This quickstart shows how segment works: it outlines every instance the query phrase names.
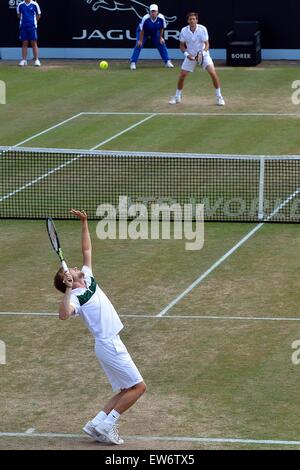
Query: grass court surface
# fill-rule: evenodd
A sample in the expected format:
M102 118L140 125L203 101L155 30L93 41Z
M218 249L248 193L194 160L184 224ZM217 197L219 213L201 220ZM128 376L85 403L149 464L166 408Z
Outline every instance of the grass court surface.
M299 367L291 362L293 340L300 339L298 271L299 228L297 224L266 224L260 227L250 223L206 223L204 248L197 252L184 251L184 241L99 241L96 236L96 221L91 221L95 278L113 302L125 325L122 337L148 384L148 393L120 421L120 431L125 440L124 449L257 449L300 448L298 413L300 402L298 390ZM299 79L298 68L292 64L266 63L256 68L218 68L227 107L218 109L208 74L198 71L188 78L181 105L172 106L167 103L176 86L179 65L173 70L163 68L160 63L141 62L137 72L131 72L126 62L111 61L109 71L100 71L96 62L51 62L37 68L20 69L10 63L0 63L0 78L7 84L7 104L0 107L0 145L49 148L276 155L299 154L299 129L300 109L291 103L292 81ZM1 405L0 448L104 449L103 445L90 442L81 432L82 425L99 410L112 392L94 356L92 338L79 319L59 322L54 315L32 315L39 313L55 313L60 296L51 285L57 262L50 248L44 224L38 220L2 220L0 224L1 259L1 292L0 339L7 344L7 364L0 366L0 399ZM57 226L69 265L80 265L80 226L78 221L58 221Z

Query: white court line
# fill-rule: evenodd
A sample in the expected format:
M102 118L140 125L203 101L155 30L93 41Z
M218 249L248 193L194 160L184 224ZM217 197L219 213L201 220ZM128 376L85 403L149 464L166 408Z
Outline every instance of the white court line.
M79 113L55 125L28 138L18 143L11 147L12 148L14 148L22 145L36 138L53 130L75 119L82 115L82 113Z
M97 115L101 116L108 115L124 115L133 116L144 115L167 116L201 116L205 117L214 116L236 116L240 116L268 117L266 116L275 117L300 117L300 113L216 113L171 113L173 112L165 113L157 113L135 112L81 112L71 117L36 134L12 146L12 148L20 146L57 128L83 115Z
M126 129L103 141L94 147L89 150L92 151L93 151L111 141L115 139L132 130L142 124L156 116L156 114L151 114L151 115L139 122L134 124Z
M300 446L300 441L292 440L261 439L252 439L230 438L217 438L201 437L179 436L124 436L125 440L134 441L143 441L182 442L207 443L230 443L237 444L260 445L273 445L296 446ZM53 439L57 438L72 439L81 439L90 441L89 438L82 434L54 433L40 433L36 432L28 434L26 433L0 432L0 437L33 438L47 438Z
M58 313L39 312L0 312L0 315L3 316L31 316L44 317L42 316L58 317Z
M263 227L264 223L260 223L253 229L242 239L233 247L218 260L206 271L200 276L186 289L171 302L156 316L158 317L162 317L179 302L193 290L197 286L204 281L209 274L210 274L245 243L249 239L259 230Z
M136 112L81 112L71 117L36 134L12 146L12 148L20 146L57 128L83 115L97 115L101 116L108 115L125 115L132 116L145 115L168 116L228 116L253 116L260 117L258 116L267 117L267 116L274 117L278 116L287 117L300 117L300 113L216 113L218 112L212 113L158 113Z
M209 320L228 321L261 321L284 322L286 321L291 322L296 321L300 321L300 317L264 317L242 316L228 316L206 315L166 315L159 317L156 315L136 314L120 314L119 316L122 318L147 319L165 319L200 320L204 320L211 321ZM58 317L58 313L38 312L0 312L0 316L20 316L53 317Z
M176 112L178 113L170 112L166 112L162 113L155 113L156 116L200 116L198 117L205 116L203 117L212 116L230 116L234 117L235 116L239 117L243 116L265 117L269 116L272 117L296 117L300 118L300 113L241 113L207 112L201 113L197 112L191 113L184 113ZM100 115L98 116L105 115L148 115L153 113L141 112L82 112L81 115Z
M27 434L33 434L35 432L35 428L30 428L26 430L25 433L25 434L29 435Z
M31 181L26 183L20 187L13 191L1 197L0 198L0 203L9 198L28 188L41 181L45 179L52 174L60 170L81 158L83 156L81 155L78 156L62 164L55 168L50 170L42 175L38 176L38 177Z
M5 200L9 198L43 180L49 176L83 157L89 154L81 154L56 167L41 175L31 181L26 183L12 192L8 193L0 198L0 203ZM153 113L152 115L130 126L122 131L103 141L98 144L94 147L88 150L91 151L113 140L137 127L155 116Z
M12 148L18 147L32 140L53 130L79 117L83 115L90 114L88 113L79 113L55 125L51 126L51 127L36 134L18 143L11 147ZM89 151L94 150L104 144L111 141L113 139L111 138L106 141L105 141L91 149ZM104 113L101 115L114 115L125 114L127 113ZM149 117L148 119L155 116L155 114L148 113L144 113L143 115L147 114ZM131 114L127 114L130 115L139 115L139 113L133 113ZM120 135L116 135L115 139L117 137ZM148 115L151 114L151 116ZM119 134L122 135L122 133ZM146 118L145 121L147 120ZM130 130L132 129L127 129Z
M218 267L228 258L234 253L244 244L257 232L265 225L265 221L255 226L248 234L226 253L217 261L205 272L200 276L186 289L164 308L156 317L162 317L179 302L193 290L197 286L210 274ZM282 203L267 217L266 222L270 221L278 212L296 196L300 193L300 187L292 194Z
M196 316L198 315L166 315L159 317L156 315L128 315L120 315L120 317L131 318L150 318L159 319L157 318L168 319L201 320L215 320L226 321L230 320L235 321L300 321L300 317L258 317L248 316L250 317L242 316L218 316L214 315L208 316L202 315Z

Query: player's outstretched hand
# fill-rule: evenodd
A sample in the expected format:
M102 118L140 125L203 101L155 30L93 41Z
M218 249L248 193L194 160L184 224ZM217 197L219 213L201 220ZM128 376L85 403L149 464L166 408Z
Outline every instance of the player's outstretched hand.
M86 212L82 210L83 211L73 209L72 208L70 212L73 214L73 215L77 217L82 221L83 221L87 220L87 216Z
M73 284L73 280L72 275L68 272L66 272L63 279L63 283L68 287L72 288Z

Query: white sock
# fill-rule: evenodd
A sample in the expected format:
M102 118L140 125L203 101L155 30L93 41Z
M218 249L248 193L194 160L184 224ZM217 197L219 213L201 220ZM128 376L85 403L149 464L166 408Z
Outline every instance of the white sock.
M100 411L95 417L92 421L92 424L95 426L107 418L107 414L103 411Z
M120 415L114 408L109 414L105 420L105 423L110 424L112 425L116 423L120 416Z
M181 97L182 93L182 91L177 89L176 91L176 95L174 96L178 97Z
M217 88L219 89L216 89L216 95L217 97L221 97L222 96L221 92L221 88Z

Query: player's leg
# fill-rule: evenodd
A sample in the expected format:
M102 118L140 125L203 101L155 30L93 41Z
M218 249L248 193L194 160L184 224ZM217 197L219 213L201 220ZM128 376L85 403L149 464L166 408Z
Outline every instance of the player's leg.
M96 342L95 347L95 351L99 361L104 371L112 386L113 390L122 390L111 399L103 409L103 413L107 415L105 419L100 422L95 428L96 432L108 438L112 443L119 444L124 442L119 436L116 424L121 415L137 401L146 390L146 386L141 375L120 338L117 336L107 342L99 344Z
M31 31L31 38L30 36L31 41L31 45L33 53L34 60L35 62L35 66L40 66L41 64L39 58L39 51L37 43L37 28L33 28Z
M110 412L116 405L120 399L126 392L128 390L124 389L123 389L111 398L108 403L107 403L103 409L103 412L104 410L106 414L109 414Z
M137 62L138 62L141 51L143 48L147 39L146 37L143 38L143 42L141 46L139 45L138 44L139 39L140 35L140 29L138 28L136 32L136 44L133 51L132 55L130 59L130 69L135 71Z
M164 63L167 68L172 68L174 67L170 59L167 47L166 47L165 43L162 43L161 45L160 39L160 35L159 32L156 36L152 37L152 39L153 43L158 50L161 57Z
M127 389L123 390L112 398L104 408L103 411L108 415L114 409L121 415L131 407L132 407L135 402L145 393L146 389L146 385L143 381Z
M181 70L178 81L176 93L175 94L169 101L170 104L175 104L181 102L182 94L182 92L184 85L185 80L189 73L194 71L196 67L197 63L195 60L190 60L186 57L182 65Z
M134 404L137 400L144 393L146 389L146 385L142 382L128 389L124 389L112 397L109 401L99 413L83 427L83 430L91 437L101 442L110 442L105 436L96 431L96 427L106 420L112 411L113 412L110 417L114 425L119 416L123 413Z
M28 50L29 42L28 40L24 40L22 43L22 59L27 61Z
M189 74L190 72L186 70L181 70L180 74L179 75L177 86L177 87L174 97L173 95L169 101L170 104L173 104L180 103L182 99L182 91L184 87L184 84L185 80Z
M37 41L31 41L31 45L33 53L34 60L35 62L35 66L39 66L41 65L39 59L39 52L38 48Z
M100 442L111 442L105 436L97 432L96 427L104 421L112 410L113 410L119 401L122 396L128 391L124 389L112 397L102 410L97 414L94 418L87 422L83 428L83 431L87 433L91 437Z
M19 61L19 66L23 67L26 66L27 66L27 59L29 40L28 42L27 32L24 28L20 28L20 39L22 42L22 58L20 62Z
M107 416L103 420L102 415L100 421L95 427L96 432L110 440L111 443L118 444L122 444L124 441L120 437L118 433L117 424L118 419L120 418L122 414L135 404L138 399L145 393L146 389L146 384L142 381L133 386L123 390L113 397L103 409L103 413Z
M222 96L221 89L220 79L219 78L213 63L212 62L210 63L204 67L207 71L209 74L212 80L216 93L217 104L220 106L224 106L225 102ZM205 64L206 63L202 64L205 65ZM204 60L205 62L205 57Z

